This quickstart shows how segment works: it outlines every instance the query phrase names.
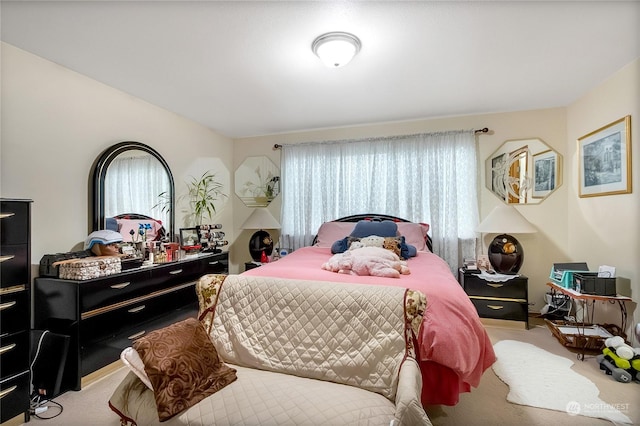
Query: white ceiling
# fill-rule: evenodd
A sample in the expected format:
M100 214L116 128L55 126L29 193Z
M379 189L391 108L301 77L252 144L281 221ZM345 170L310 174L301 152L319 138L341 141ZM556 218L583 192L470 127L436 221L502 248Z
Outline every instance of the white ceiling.
M1 1L1 40L207 126L221 134L233 138L362 124L566 106L640 56L640 1L518 1L328 2L110 1ZM326 69L309 48L315 37L329 31L350 31L363 41L359 55L344 68Z

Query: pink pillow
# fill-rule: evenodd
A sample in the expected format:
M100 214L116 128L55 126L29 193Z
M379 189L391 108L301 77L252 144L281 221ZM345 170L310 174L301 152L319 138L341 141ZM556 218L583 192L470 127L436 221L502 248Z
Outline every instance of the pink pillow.
M405 237L405 243L414 246L419 251L428 251L425 239L427 235L429 228L428 224L408 222L397 222L399 235Z
M350 235L356 224L355 222L325 222L319 228L315 245L319 247L326 247L330 248L335 241L342 239Z

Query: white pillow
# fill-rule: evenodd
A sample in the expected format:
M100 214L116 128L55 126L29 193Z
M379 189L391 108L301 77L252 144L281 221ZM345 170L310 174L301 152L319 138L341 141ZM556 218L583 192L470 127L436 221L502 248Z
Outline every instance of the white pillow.
M145 371L143 362L139 355L135 349L131 347L126 347L121 353L120 357L122 361L132 372L138 376L143 383L150 389L153 390L152 385Z

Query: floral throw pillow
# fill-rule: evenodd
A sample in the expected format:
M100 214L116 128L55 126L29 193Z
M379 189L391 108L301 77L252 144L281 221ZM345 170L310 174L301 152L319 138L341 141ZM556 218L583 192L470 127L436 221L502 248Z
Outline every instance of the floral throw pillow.
M160 422L167 420L236 380L236 370L229 367L220 360L214 346L201 323L196 318L190 318L162 329L151 332L133 343L133 347L138 353L144 365L144 369L153 387Z

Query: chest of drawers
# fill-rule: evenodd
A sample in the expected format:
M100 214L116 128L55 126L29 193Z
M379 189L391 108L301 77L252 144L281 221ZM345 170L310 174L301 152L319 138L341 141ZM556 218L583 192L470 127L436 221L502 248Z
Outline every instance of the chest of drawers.
M480 317L524 322L528 330L528 277L520 275L503 282L495 282L484 280L478 275L460 269L459 274L459 281L463 288L476 308Z
M70 343L60 390L80 390L81 378L119 359L120 352L135 339L151 331L189 317L196 317L198 308L194 284L203 275L210 273L228 273L228 252L214 254L203 254L198 257L136 269L109 276L82 281L47 278L36 278L34 286L35 327L70 336Z
M1 199L0 204L0 422L4 422L22 413L25 415L25 420L29 420L29 404L30 382L29 366L30 300L30 228L31 200Z

